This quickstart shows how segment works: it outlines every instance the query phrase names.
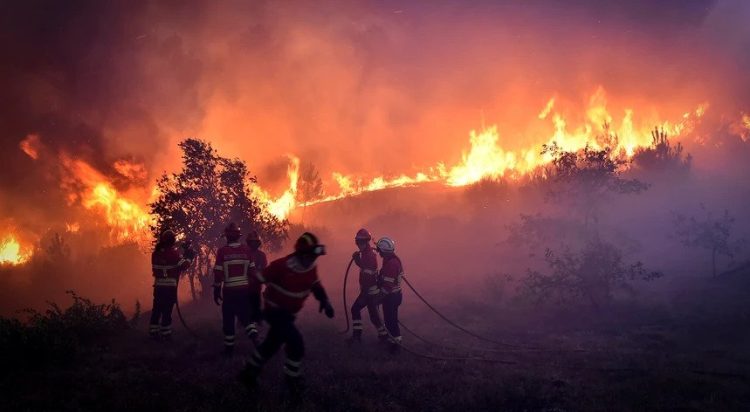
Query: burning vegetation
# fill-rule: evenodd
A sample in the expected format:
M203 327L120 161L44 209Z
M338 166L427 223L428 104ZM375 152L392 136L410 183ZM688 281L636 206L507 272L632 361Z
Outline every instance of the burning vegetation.
M316 267L329 295L320 309L335 317L336 329L303 310L297 318L308 348L304 369L311 379L303 410L602 410L747 410L747 315L750 311L750 223L746 211L750 202L750 58L747 45L750 8L741 0L674 2L539 2L439 2L404 4L389 2L265 2L185 4L89 2L47 5L29 2L0 5L3 101L0 105L3 169L0 179L0 315L0 342L8 349L0 361L11 373L0 384L12 393L9 409L240 409L285 410L296 406L270 375L249 395L231 376L252 353L251 345L237 344L236 357L218 361L220 342L230 342L211 295L219 247L225 246L228 222L236 223L232 233L253 234L271 262L291 251L301 234L312 231L325 246ZM403 329L402 352L394 358L374 342L379 331L358 319L359 342L346 343L339 332L355 287L345 282L358 228L391 239L406 279L398 322ZM155 284L149 254L166 230L173 231L180 260L164 300L179 302L172 343L143 342L147 327L172 334L172 325L146 325L139 315Z

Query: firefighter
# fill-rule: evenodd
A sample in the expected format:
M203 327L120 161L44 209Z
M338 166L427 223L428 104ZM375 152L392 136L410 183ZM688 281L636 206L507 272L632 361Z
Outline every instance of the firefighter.
M401 336L398 318L398 308L402 302L401 281L404 275L401 261L395 254L395 242L386 236L377 240L376 247L378 252L383 260L379 278L379 284L381 292L384 321L389 337L391 352L398 352L401 342Z
M261 284L258 279L257 273L253 273L250 277L250 290L251 320L256 326L260 325L262 319L261 306ZM256 230L252 230L246 238L246 242L250 249L252 258L255 265L255 272L262 272L267 266L267 258L265 253L260 249L262 242Z
M360 292L351 308L353 332L350 342L360 342L363 331L363 324L361 314L361 310L366 307L368 311L371 322L377 329L379 338L384 339L388 337L387 332L380 318L378 310L378 296L380 292L377 279L377 259L374 249L370 246L371 234L364 228L358 231L355 236L355 243L358 247L358 251L354 252L352 256L353 261L360 269L359 282L360 288Z
M258 335L257 326L251 319L251 287L248 275L253 275L255 271L251 250L248 246L240 243L241 229L234 223L230 223L225 229L225 236L227 240L227 244L216 251L216 263L214 269L214 302L222 307L222 318L224 338L224 355L231 356L235 345L235 324L237 319L244 326L246 335L254 341Z
M258 272L258 279L266 285L263 293L264 303L264 318L270 327L265 339L256 349L240 375L241 381L250 388L254 386L264 364L284 345L286 354L284 369L286 381L293 394L299 394L301 387L300 375L304 348L303 338L295 324L295 315L299 312L310 293L320 302L319 312L324 312L328 318L333 318L334 310L329 301L326 293L319 280L316 265L316 259L325 254L325 246L320 244L316 236L310 233L305 233L296 241L294 253L272 262L262 273Z
M174 232L166 229L160 236L151 257L152 267L152 273L155 279L154 284L154 297L149 329L149 335L155 339L160 337L166 340L171 338L172 310L177 301L177 287L180 273L189 267L196 253L187 244L183 245L182 252L176 246L176 237Z

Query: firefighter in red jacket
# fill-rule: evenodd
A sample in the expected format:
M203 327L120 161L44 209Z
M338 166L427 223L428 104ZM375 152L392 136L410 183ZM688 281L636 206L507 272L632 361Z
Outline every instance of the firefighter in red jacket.
M251 256L255 266L255 272L249 276L250 286L251 321L257 325L260 325L262 319L261 304L261 284L257 276L257 272L262 273L267 266L267 259L266 255L260 248L262 243L257 231L253 230L246 237L246 242L251 252Z
M365 229L360 229L355 236L355 240L358 250L352 256L354 262L360 269L359 280L360 292L353 304L351 309L353 332L351 342L360 342L363 331L363 324L361 314L362 309L366 307L368 311L371 322L377 328L379 339L387 338L387 332L380 318L378 310L378 296L380 293L377 277L377 261L375 250L370 246L371 234Z
M324 312L328 318L333 318L334 310L319 279L316 266L316 259L325 254L325 247L319 243L317 238L312 233L305 233L296 241L294 253L270 263L263 273L259 273L259 280L266 285L263 295L264 301L264 318L270 326L266 339L258 346L240 375L240 379L249 387L253 387L264 363L269 360L284 344L286 355L284 370L287 382L293 393L298 393L301 388L300 378L302 359L304 355L304 345L302 336L295 325L295 315L299 312L310 293L320 302L319 312Z
M222 318L224 337L224 355L232 355L235 343L235 325L237 318L245 328L246 335L254 340L258 333L256 323L252 321L251 304L251 287L249 275L254 275L255 269L250 248L246 245L240 243L241 229L234 223L230 223L225 230L225 236L227 240L227 244L216 251L216 263L214 269L214 302L222 307Z
M404 275L402 265L400 260L395 254L395 242L386 236L377 241L376 246L379 253L383 260L382 267L380 271L379 281L382 297L382 303L385 326L388 332L392 352L398 351L401 343L401 336L398 318L398 308L402 302L401 281Z
M172 310L177 301L177 286L181 272L188 268L195 255L194 251L185 246L182 253L176 245L176 237L173 231L167 229L161 235L151 257L152 273L155 279L154 284L154 297L149 328L149 335L153 338L161 337L167 339L171 338Z

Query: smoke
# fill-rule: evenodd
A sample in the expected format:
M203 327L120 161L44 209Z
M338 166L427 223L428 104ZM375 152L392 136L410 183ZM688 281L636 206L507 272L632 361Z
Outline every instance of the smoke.
M84 161L121 191L147 202L151 183L160 173L180 167L176 142L192 135L211 141L221 154L246 160L262 185L273 191L284 185L287 153L316 165L328 186L332 172L361 175L414 173L441 162L456 163L467 145L470 130L497 123L504 148L526 148L553 135L554 124L537 116L553 96L556 109L574 123L585 118L589 99L601 85L609 111L619 117L630 107L644 124L677 117L707 101L712 115L730 118L748 107L750 52L747 24L750 8L744 1L619 1L525 2L508 1L438 2L402 4L395 1L373 2L154 2L6 2L0 5L0 55L0 83L5 97L0 104L0 155L4 170L0 177L0 229L11 225L32 241L51 229L82 220L64 158Z

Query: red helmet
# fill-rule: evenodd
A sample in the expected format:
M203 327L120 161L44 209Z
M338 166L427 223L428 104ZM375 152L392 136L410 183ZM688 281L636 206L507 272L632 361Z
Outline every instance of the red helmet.
M362 228L356 233L355 240L362 240L369 241L373 238L372 237L370 233L367 229Z
M300 253L308 253L313 254L317 256L325 255L326 253L325 246L320 244L316 236L309 232L305 232L295 243L295 252Z
M163 231L160 235L159 240L161 243L170 244L170 245L175 243L176 241L176 237L175 233L171 230L168 229Z
M224 233L225 235L228 240L235 240L239 239L240 236L241 238L241 230L237 224L233 222L232 222L225 228Z

